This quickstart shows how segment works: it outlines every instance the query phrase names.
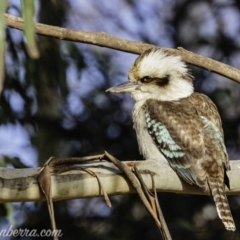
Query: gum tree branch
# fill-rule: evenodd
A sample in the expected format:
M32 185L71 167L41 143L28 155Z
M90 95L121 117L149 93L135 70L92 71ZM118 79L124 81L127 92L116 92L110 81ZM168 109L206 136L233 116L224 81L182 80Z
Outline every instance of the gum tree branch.
M0 185L1 191L0 198L0 202L15 202L20 201L24 202L29 201L45 201L45 198L41 192L37 180L37 176L39 168L15 169L0 168ZM79 198L96 197L102 196L101 189L96 178L89 174L80 170L74 170L65 173L52 176L52 197L54 201ZM198 187L190 185L181 181L173 170L169 166L156 161L148 160L144 161L136 161L135 163L139 171L149 171L154 173L155 187L158 192L171 192L181 194L204 194ZM105 190L108 195L117 195L133 193L135 192L130 183L125 179L123 174L111 163L107 162L92 162L87 164L81 165L87 167L101 178L101 182ZM231 169L228 173L230 181L230 190L226 188L226 193L231 195L240 194L240 160L230 161ZM146 173L141 175L148 188L152 190L152 180L150 174Z
M88 32L80 31L52 26L38 23L35 23L35 32L40 35L57 38L61 40L65 40L95 45L102 47L110 48L115 50L127 52L137 54L141 53L147 49L152 47L155 45L146 44L139 42L131 41L115 37L107 34L103 32ZM188 63L205 69L211 72L217 73L239 83L240 83L240 70L237 69L225 64L203 56L190 52L180 47L176 49L163 48L171 54L179 55ZM23 30L23 22L22 18L17 17L7 14L5 14L6 25L16 29Z

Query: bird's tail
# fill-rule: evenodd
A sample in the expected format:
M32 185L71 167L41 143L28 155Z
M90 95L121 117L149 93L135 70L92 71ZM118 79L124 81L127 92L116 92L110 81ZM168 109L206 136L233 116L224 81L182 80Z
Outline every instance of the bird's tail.
M212 193L217 210L219 217L222 221L224 225L227 230L235 231L236 228L235 225L228 202L224 189L224 185L222 182L215 178L211 178L208 182Z

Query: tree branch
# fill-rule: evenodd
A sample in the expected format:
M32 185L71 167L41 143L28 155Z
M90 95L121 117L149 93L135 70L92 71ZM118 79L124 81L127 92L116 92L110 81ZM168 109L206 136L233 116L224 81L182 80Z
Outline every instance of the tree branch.
M0 185L1 191L0 198L0 202L35 201L43 201L46 199L41 192L37 180L37 176L39 168L15 169L0 168ZM56 175L52 177L52 197L54 201L79 198L93 197L102 196L101 189L96 178L80 170L74 170L62 174ZM162 192L166 192L196 194L204 194L198 187L190 185L181 181L173 170L166 164L161 164L160 161L144 160L146 161L135 161L136 165L139 171L149 171L154 173L155 183L157 191ZM106 162L93 162L82 165L97 173L108 195L116 195L133 193L135 192L131 185L125 180L124 176L112 163ZM230 181L230 190L226 188L226 194L240 194L240 160L235 161L230 161L231 169L228 173ZM150 175L147 173L141 175L148 188L151 189L152 180Z
M146 44L139 42L131 41L115 37L107 34L103 32L88 32L80 31L52 26L38 23L35 23L35 32L40 35L57 38L62 40L66 40L70 41L79 42L105 47L121 51L132 53L139 54L149 48L154 47L154 45ZM180 55L184 61L188 63L205 69L211 72L217 73L233 80L240 83L240 70L237 69L223 63L202 56L186 50L180 47L176 49L164 48L168 53L173 54ZM22 18L17 17L7 14L5 14L6 25L10 27L18 29L23 31L23 22Z

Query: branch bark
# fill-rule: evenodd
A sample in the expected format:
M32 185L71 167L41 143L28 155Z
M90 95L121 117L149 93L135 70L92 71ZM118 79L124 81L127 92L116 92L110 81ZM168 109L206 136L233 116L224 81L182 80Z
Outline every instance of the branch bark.
M45 198L41 192L37 180L37 176L39 168L15 169L0 168L0 185L1 191L0 198L0 202L15 202L20 201L24 202L29 201L45 201ZM83 171L75 170L58 175L52 176L52 197L54 201L70 199L102 196L101 189L96 178ZM181 181L173 170L166 164L161 164L160 162L149 160L143 161L135 161L138 170L143 171L150 171L154 173L155 183L157 191L162 192L169 192L185 194L204 194L198 187L190 185ZM133 193L135 192L131 185L125 180L124 176L112 163L104 162L94 162L82 165L97 173L108 195L117 195ZM230 190L226 188L226 194L240 194L240 160L235 161L230 161L231 169L228 173L230 181ZM147 187L151 189L152 180L150 175L146 173L147 174L142 174L143 179L147 186Z
M100 46L131 53L139 54L148 49L149 48L154 47L154 45L146 44L139 42L131 41L115 37L107 34L103 32L88 32L80 31L52 26L38 23L35 23L35 32L40 35L57 38L63 40L78 42ZM205 69L212 72L217 73L233 80L240 83L240 70L237 69L225 64L203 56L190 52L180 47L176 49L163 48L171 54L175 54L181 56L185 62ZM22 18L17 17L7 14L5 14L6 25L16 29L23 30L23 22Z

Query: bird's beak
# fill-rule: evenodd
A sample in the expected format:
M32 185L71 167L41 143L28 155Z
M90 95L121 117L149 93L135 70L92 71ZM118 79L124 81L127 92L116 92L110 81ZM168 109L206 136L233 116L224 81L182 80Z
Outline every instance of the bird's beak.
M119 85L112 87L106 90L106 92L121 93L130 93L136 91L139 86L139 84L137 83L136 83L127 82L123 83Z

